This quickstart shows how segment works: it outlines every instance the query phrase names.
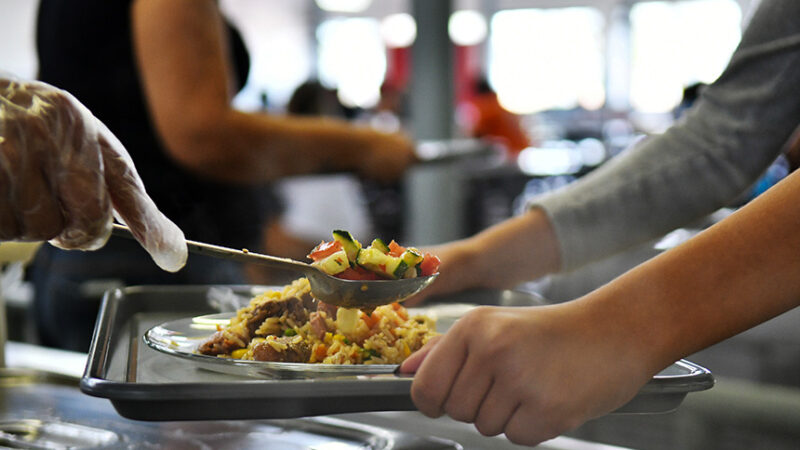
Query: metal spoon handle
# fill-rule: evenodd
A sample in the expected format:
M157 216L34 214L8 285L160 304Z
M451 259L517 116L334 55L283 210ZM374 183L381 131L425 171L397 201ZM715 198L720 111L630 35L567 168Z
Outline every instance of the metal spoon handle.
M317 270L307 264L287 258L283 258L256 253L245 250L236 250L231 248L190 240L185 241L190 252L218 258L232 260L244 263L254 263L267 266L278 269L298 271L305 273ZM133 239L134 237L132 233L128 227L124 225L113 223L112 235Z

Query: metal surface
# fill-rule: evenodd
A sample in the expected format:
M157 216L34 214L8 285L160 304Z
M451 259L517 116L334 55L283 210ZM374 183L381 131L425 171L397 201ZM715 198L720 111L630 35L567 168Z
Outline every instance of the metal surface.
M436 278L438 274L398 280L359 281L345 280L331 276L311 265L295 260L256 253L245 250L239 250L196 241L186 240L189 251L203 255L246 263L258 264L277 269L300 272L309 280L312 292L317 299L329 304L350 308L369 308L401 301L423 290ZM119 224L113 224L113 235L129 238L133 238L129 228Z
M44 448L163 449L189 448L246 449L276 448L285 449L334 448L338 450L361 450L365 448L382 450L461 449L460 445L447 439L422 436L389 428L383 428L330 417L287 420L174 422L164 423L134 421L121 418L106 400L83 395L77 388L77 380L31 370L0 371L0 447L36 449Z
M301 444L307 448L347 450L354 447L342 443L343 434L351 435L350 429L363 430L365 425L375 437L369 440L391 439L395 449L463 448L467 450L520 450L527 447L517 446L501 436L490 437L482 436L472 425L455 421L446 417L432 419L413 411L351 414L318 418L266 421L243 421L143 422L121 418L106 399L82 395L77 386L86 364L86 354L62 351L50 348L11 342L7 350L9 364L17 368L28 368L23 372L36 374L23 389L0 390L0 419L3 423L35 421L67 425L67 431L74 425L101 432L100 438L109 432L114 433L119 440L106 446L95 446L90 448L167 449L209 448L222 449L274 448L292 449ZM538 447L542 450L610 450L617 447L577 440L562 436L546 442ZM345 430L335 429L333 433L324 427L315 427L319 423L341 425ZM317 431L309 436L304 425L310 421ZM359 445L354 448L382 448L377 445ZM34 448L33 441L16 447ZM15 436L18 439L31 436Z
M208 371L186 361L151 349L141 341L145 331L158 324L171 320L214 312L206 300L210 286L152 286L120 289L108 292L101 309L81 386L85 393L110 400L121 416L150 421L183 420L211 420L291 418L342 413L381 411L409 411L415 409L410 397L411 377L396 374L288 379L257 379ZM709 372L688 362L680 362L658 375L642 389L641 393L617 412L628 413L657 413L676 409L688 392L711 388L713 380ZM520 292L484 290L464 293L449 300L502 305L540 304L541 297ZM243 296L263 287L231 287Z

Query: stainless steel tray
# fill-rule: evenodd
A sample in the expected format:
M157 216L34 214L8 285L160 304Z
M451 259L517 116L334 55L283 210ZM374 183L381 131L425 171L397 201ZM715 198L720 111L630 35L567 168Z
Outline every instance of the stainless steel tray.
M0 397L3 401L0 407L0 448L51 449L139 449L177 449L204 448L240 450L269 448L290 450L313 449L362 450L367 448L378 450L461 450L463 446L446 438L428 437L387 427L376 427L340 418L330 417L252 421L199 421L167 423L132 421L120 418L108 402L100 398L87 397L78 390L76 379L30 370L0 369Z
M151 327L172 320L217 312L208 303L209 286L142 286L114 290L106 293L98 318L86 367L80 386L83 393L109 399L119 414L127 418L152 421L191 420L276 419L356 412L415 410L409 394L412 377L392 374L311 377L302 379L256 378L209 371L189 363L184 359L157 351L144 344L142 336ZM659 413L675 410L689 392L704 390L713 386L713 378L709 371L686 361L679 361L653 378L633 400L619 409L618 413ZM542 304L544 300L533 294L514 291L481 290L460 294L456 298L436 300L514 306ZM263 287L231 286L235 293L247 296Z

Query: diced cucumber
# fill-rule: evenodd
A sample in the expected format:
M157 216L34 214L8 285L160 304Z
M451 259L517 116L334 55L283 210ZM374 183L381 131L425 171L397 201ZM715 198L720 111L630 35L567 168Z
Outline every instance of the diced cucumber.
M400 265L405 264L400 258L389 255L382 252L376 248L371 246L359 252L358 259L358 264L363 267L371 271L388 277L395 278L395 273ZM405 268L400 273L404 273Z
M392 274L392 277L396 279L402 278L408 269L409 267L406 262L401 259L400 258L400 262L395 269Z
M362 248L362 246L348 231L340 230L334 230L332 234L335 241L340 242L344 250L351 265L355 265L358 254Z
M345 270L350 267L347 255L344 250L340 250L316 262L312 263L312 265L317 267L324 272L330 275L335 275Z
M422 255L418 250L412 247L410 247L401 255L401 259L406 263L408 267L414 267L422 261L424 257Z
M387 244L381 239L377 238L372 241L371 246L369 247L374 248L385 254L389 253L389 248Z

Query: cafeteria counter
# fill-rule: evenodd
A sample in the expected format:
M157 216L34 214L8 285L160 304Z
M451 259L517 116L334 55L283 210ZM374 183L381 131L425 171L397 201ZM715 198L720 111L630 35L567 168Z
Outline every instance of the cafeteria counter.
M32 369L47 376L33 377L34 389L25 389L25 383L0 382L0 445L9 445L8 439L20 438L25 430L41 427L38 438L75 447L130 448L145 444L152 448L199 448L205 446L216 448L263 448L264 440L279 438L279 448L361 448L358 439L372 442L372 448L401 449L405 448L522 449L501 437L483 437L472 426L446 418L430 419L414 411L359 413L290 420L151 422L129 420L118 415L108 400L89 396L80 392L78 382L84 370L87 355L9 341L7 349L8 370ZM607 450L625 448L659 449L750 448L793 449L800 440L800 389L718 377L715 389L693 394L674 413L650 415L611 415L590 422L574 431L540 445L542 449L558 449ZM36 441L29 441L29 448L35 448Z
M283 420L148 422L129 420L118 415L108 400L89 396L80 392L78 384L86 362L87 355L8 341L6 351L8 367L2 373L0 388L0 446L23 448L194 448L226 448L337 449L495 449L499 450L524 448L513 444L501 437L484 437L471 426L445 418L433 420L413 411L365 413ZM621 447L596 443L565 436L545 442L537 448L555 450L613 450Z

